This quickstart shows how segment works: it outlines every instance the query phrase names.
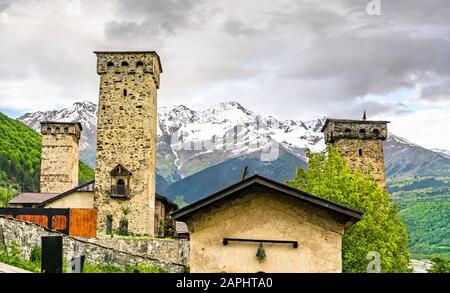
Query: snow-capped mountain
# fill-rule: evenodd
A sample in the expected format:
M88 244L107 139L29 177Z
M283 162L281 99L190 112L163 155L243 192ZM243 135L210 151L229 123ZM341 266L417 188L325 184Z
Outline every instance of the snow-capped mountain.
M97 133L97 105L87 101L74 103L72 106L59 110L55 110L43 112L39 111L39 112L28 113L18 118L18 120L29 126L31 128L38 132L40 131L40 121L81 122L83 130L80 140L80 159L91 167L94 166L95 162L96 137Z
M323 123L323 119L305 122L290 120L282 121L270 116L259 115L245 108L237 102L229 102L217 105L203 111L196 111L183 106L161 107L158 112L158 162L165 162L167 170L175 171L182 177L188 176L205 168L230 158L261 151L281 146L305 161L304 152L307 148L316 151L324 149L323 137L319 129ZM164 177L170 177L172 174L163 174Z
M304 154L306 149L317 151L324 149L323 135L320 131L323 125L325 117L311 121L291 120L280 120L270 116L263 116L245 108L237 102L229 102L216 105L208 109L200 111L194 110L182 105L158 108L157 150L157 164L158 174L163 177L167 184L171 183L191 175L211 166L219 164L233 158L252 155L263 152L267 152L278 146L281 152L293 155L299 163L305 162ZM450 159L443 154L426 149L397 136L390 134L384 146L386 169L388 177L438 172L448 172ZM80 148L81 159L93 167L95 163L95 158L97 106L90 102L80 102L64 109L45 112L28 113L18 119L39 132L39 122L44 120L57 121L77 121L81 122L83 129Z
M444 149L430 149L433 151L437 153L439 153L449 158L450 158L450 150Z
M384 144L385 164L386 175L388 178L397 177L430 176L450 176L450 157L449 157L442 153L427 149L416 144L412 143L405 139L396 135L390 134Z

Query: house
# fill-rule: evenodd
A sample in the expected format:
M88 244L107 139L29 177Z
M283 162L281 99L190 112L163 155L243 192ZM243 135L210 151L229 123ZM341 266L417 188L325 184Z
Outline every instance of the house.
M342 237L345 230L360 219L364 213L321 198L258 175L254 175L183 208L172 213L172 219L186 223L190 233L190 272L237 272L241 273L270 272L342 272Z
M94 199L95 181L91 181L62 193L21 193L8 202L8 207L23 208L27 207L38 208L85 208L90 209L94 208ZM155 194L155 234L161 237L165 237L169 233L177 233L176 226L183 227L173 222L170 218L170 213L178 209L178 206L166 197L160 194ZM185 229L178 228L182 230L177 232L181 234L186 233ZM163 225L167 228L161 230Z
M8 203L8 207L28 207L51 208L93 208L94 190L95 182L91 181L61 193L22 193L12 199Z

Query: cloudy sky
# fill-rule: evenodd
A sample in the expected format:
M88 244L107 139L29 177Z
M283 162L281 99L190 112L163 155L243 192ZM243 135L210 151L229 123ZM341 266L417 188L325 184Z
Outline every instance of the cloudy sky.
M160 106L182 104L195 109L202 109L220 102L234 100L256 112L277 117L306 120L324 116L360 118L365 108L370 119L387 119L393 122L389 125L390 131L426 147L450 149L449 117L450 113L450 6L449 0L380 0L380 7L374 6L367 11L368 0L301 1L297 0L216 0L212 1L190 0L132 0L124 1L0 0L0 111L14 117L29 111L58 109L82 100L98 101L98 80L94 50L155 50L160 55L164 71L162 76L158 102Z

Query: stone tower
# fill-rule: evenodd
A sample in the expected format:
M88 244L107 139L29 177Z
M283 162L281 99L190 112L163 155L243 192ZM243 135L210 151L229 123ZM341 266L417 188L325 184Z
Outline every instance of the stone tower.
M72 123L62 122L41 122L42 145L41 156L40 193L61 193L78 186L79 154L79 148L78 144L82 128L80 123L76 122Z
M388 136L387 125L388 121L349 120L343 119L327 119L322 129L324 133L325 143L333 144L339 148L343 157L347 160L349 165L352 170L358 169L370 172L377 184L382 188L386 188L386 180L384 168L384 163L383 142Z
M98 209L98 230L105 230L107 214L113 215L113 227L117 228L122 214L122 207L129 207L131 212L127 217L129 224L129 231L142 234L154 235L155 178L157 125L157 90L159 86L159 78L162 71L159 55L152 51L126 52L106 52L94 52L97 56L97 72L100 76L98 112L97 147L96 158L94 206Z

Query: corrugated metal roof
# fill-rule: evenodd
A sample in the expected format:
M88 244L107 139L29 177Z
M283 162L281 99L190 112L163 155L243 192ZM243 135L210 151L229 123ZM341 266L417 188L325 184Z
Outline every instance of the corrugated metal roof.
M57 193L22 193L20 194L8 202L11 204L38 204L45 201L49 200L57 196L59 194Z

